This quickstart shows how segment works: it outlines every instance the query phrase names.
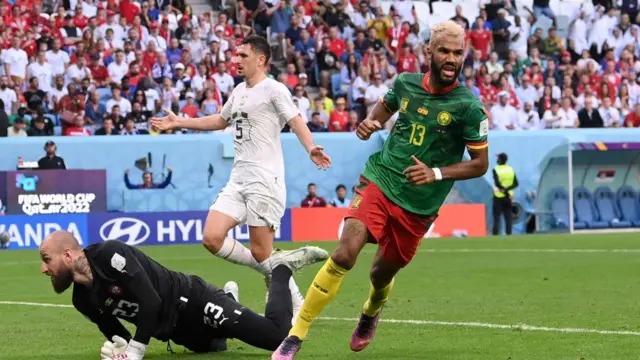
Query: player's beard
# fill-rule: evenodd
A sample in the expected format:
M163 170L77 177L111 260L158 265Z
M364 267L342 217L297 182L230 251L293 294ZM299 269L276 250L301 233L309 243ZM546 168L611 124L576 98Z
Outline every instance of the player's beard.
M438 65L432 56L430 63L430 75L433 79L436 84L443 87L447 87L453 85L458 78L461 70L461 66L457 66L452 64L445 64L442 66ZM442 69L444 65L454 66L454 76L450 79L444 79L442 76Z
M67 269L60 272L59 274L51 276L51 281L54 291L59 294L64 292L70 287L73 282L73 275L70 269Z

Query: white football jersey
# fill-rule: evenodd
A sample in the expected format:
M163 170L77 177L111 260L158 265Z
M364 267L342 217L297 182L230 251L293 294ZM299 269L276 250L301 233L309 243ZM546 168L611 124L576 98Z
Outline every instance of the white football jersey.
M254 182L273 182L275 177L275 182L284 185L284 164L280 134L285 124L299 114L299 110L292 100L292 94L285 85L275 80L268 78L248 89L245 82L238 85L234 90L221 111L221 115L233 129L235 155L234 164L231 174L230 181L248 184Z

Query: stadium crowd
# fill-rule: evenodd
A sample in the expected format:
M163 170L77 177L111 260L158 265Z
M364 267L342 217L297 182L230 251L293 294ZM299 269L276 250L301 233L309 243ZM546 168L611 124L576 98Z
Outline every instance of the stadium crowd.
M195 15L183 0L110 0L106 1L84 0L12 0L0 2L0 128L0 136L63 136L159 134L148 125L148 119L168 108L189 118L218 113L235 85L240 81L233 59L235 48L245 36L255 33L269 37L274 51L269 74L287 85L311 131L353 132L359 122L402 72L429 72L427 50L430 33L427 15L419 14L413 1L393 0L386 12L380 0L239 0L227 4L226 10ZM474 18L465 13L459 4L450 18L468 30L467 54L459 80L482 100L491 117L491 129L499 130L589 127L640 127L640 44L637 1L623 0L615 7L607 0L577 7L564 26L565 38L558 36L557 19L547 0L534 0L529 8L516 0L479 0ZM538 26L544 17L552 26Z

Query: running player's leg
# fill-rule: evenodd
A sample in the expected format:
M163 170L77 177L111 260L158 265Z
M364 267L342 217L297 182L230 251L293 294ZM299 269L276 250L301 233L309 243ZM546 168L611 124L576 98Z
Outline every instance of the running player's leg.
M245 265L260 271L262 266L254 259L252 252L238 241L228 237L228 232L237 225L244 222L246 218L246 206L238 184L229 182L221 192L210 209L205 225L203 236L203 245L214 255L233 263Z
M369 296L364 305L360 320L352 336L350 346L353 351L361 351L373 340L382 308L387 301L394 283L394 278L398 271L408 265L415 255L424 236L435 218L422 216L407 212L394 203L389 205L390 216L388 232L384 240L379 242L379 247L375 257L370 275L371 282Z
M292 359L301 346L301 341L305 339L312 323L337 294L344 277L354 265L360 252L367 242L373 242L384 237L386 230L386 222L388 214L385 202L388 201L377 186L363 178L357 190L358 196L352 200L348 214L339 243L329 259L317 274L308 290L301 312L287 338L273 355L271 359Z

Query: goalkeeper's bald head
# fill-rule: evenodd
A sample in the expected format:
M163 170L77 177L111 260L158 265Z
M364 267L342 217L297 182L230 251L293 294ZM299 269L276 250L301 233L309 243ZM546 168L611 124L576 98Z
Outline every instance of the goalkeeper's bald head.
M74 279L74 266L78 258L83 256L83 252L78 240L71 232L61 230L52 233L45 238L41 244L40 249L40 254L42 262L41 267L42 273L50 277L55 292L61 293L70 287Z

